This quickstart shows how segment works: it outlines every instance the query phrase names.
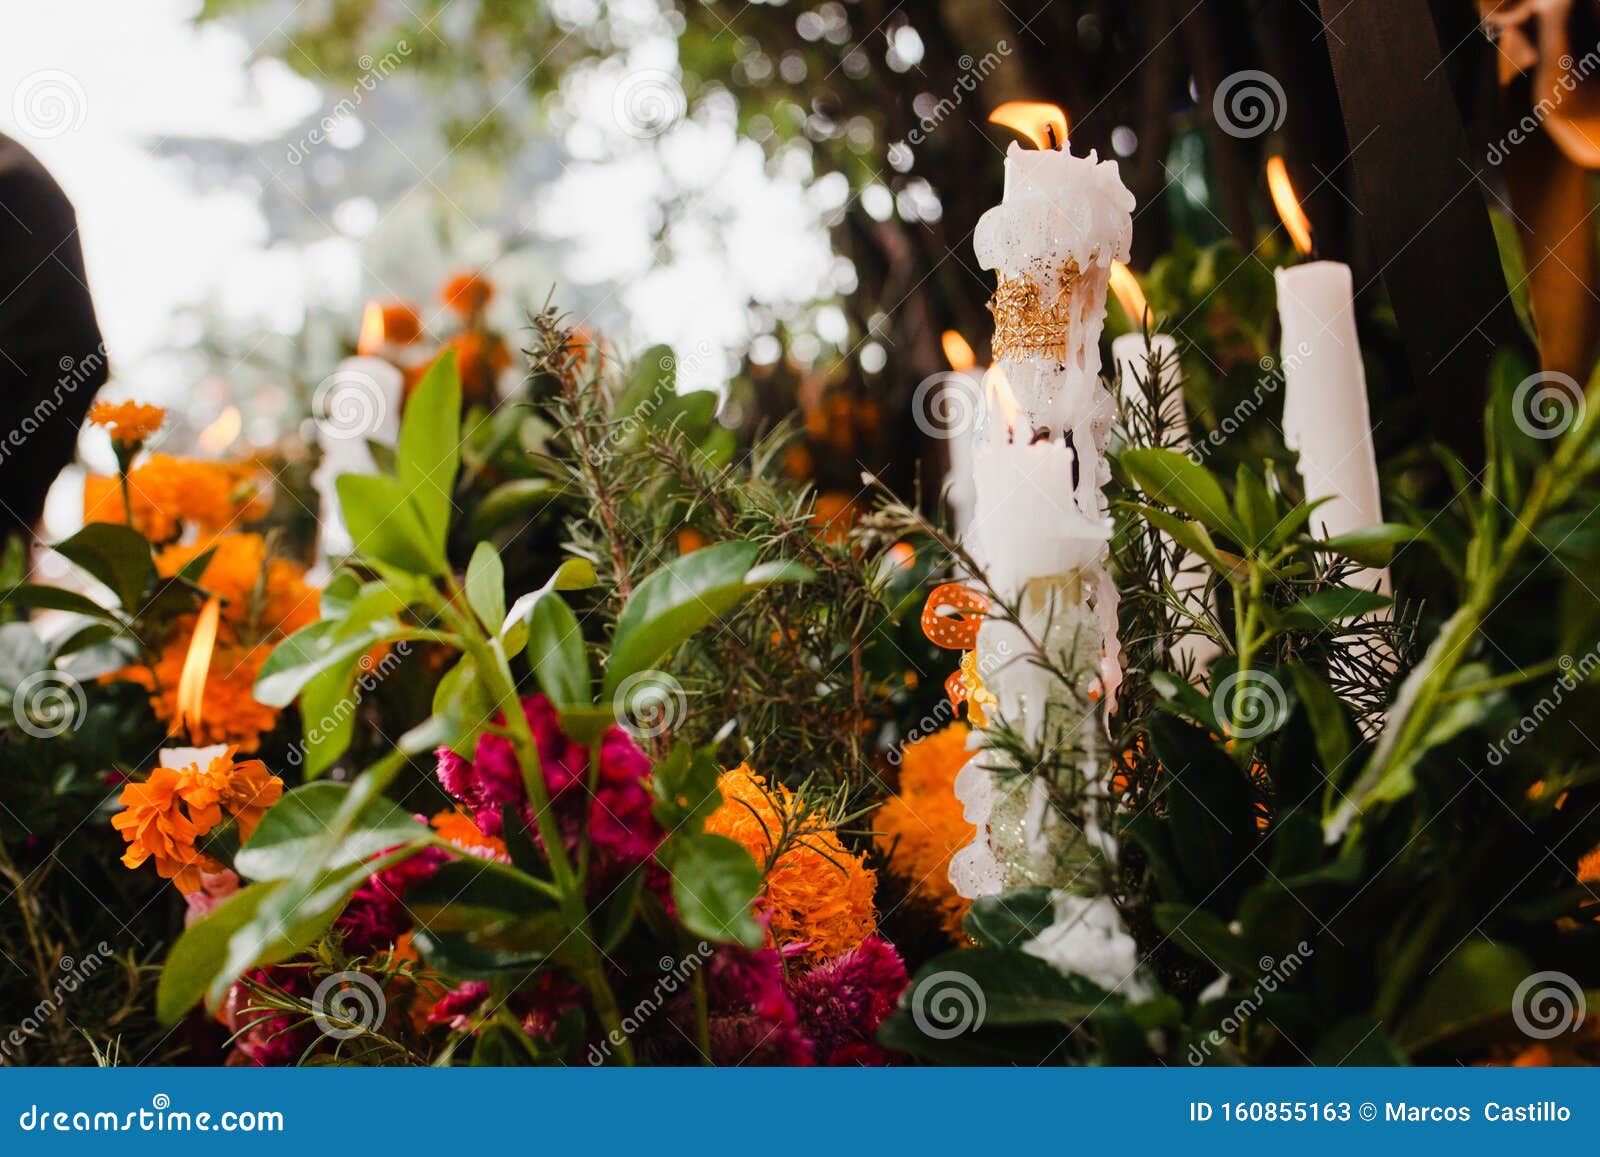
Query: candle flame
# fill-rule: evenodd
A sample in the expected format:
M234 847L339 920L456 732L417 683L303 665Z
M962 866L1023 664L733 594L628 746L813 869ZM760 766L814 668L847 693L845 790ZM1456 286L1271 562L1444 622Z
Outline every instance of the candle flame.
M174 729L182 725L193 739L197 736L202 717L202 708L206 681L217 635L220 611L220 600L213 595L204 605L196 621L189 648L182 667L176 695L177 707Z
M364 309L357 344L357 352L362 355L372 355L381 350L385 343L386 337L383 307L377 300L368 301Z
M231 405L223 410L214 421L205 427L197 436L197 443L202 450L211 453L219 453L227 448L238 436L242 428L242 417L238 408Z
M1069 126L1065 112L1058 105L1028 101L1007 101L996 107L988 118L990 122L1008 128L1030 139L1036 147L1042 150L1063 148L1067 140Z
M1111 268L1110 286L1131 324L1141 329L1149 319L1148 303L1136 276L1128 266L1120 261L1113 261Z
M964 373L972 369L976 361L975 355L970 345L957 330L945 330L941 336L941 343L944 354L951 368L957 372Z
M1311 225L1302 208L1291 183L1284 158L1278 154L1268 158L1266 169L1269 188L1274 205L1297 250L1303 254L1310 254L1313 248Z
M1021 407L1004 373L998 365L990 368L984 378L985 395L991 408L998 409L1005 422L1008 431L1014 430Z

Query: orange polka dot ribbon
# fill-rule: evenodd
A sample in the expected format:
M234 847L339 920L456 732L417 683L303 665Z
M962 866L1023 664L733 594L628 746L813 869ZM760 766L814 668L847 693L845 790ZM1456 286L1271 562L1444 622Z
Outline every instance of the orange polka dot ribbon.
M942 649L971 650L976 647L979 627L989 607L989 600L984 595L962 584L945 583L930 591L921 616L921 626L927 638Z

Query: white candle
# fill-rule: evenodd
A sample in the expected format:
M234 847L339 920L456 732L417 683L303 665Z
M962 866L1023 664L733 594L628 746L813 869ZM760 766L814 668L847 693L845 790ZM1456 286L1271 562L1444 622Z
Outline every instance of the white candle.
M1346 264L1330 261L1317 261L1275 271L1282 333L1281 363L1285 381L1283 432L1286 445L1297 452L1307 500L1327 499L1312 516L1312 528L1329 537L1373 526L1383 521L1379 482L1362 357L1356 330L1351 269ZM1389 591L1389 573L1385 569L1359 571L1348 580L1354 585Z
M1029 445L1007 442L978 445L972 452L975 488L974 549L985 565L990 587L1005 601L1016 602L1030 579L1069 574L1096 564L1110 535L1109 521L1085 516L1074 499L1073 474L1075 452L1059 442L1042 441Z
M1176 340L1170 334L1151 334L1147 348L1144 334L1130 333L1113 339L1112 350L1125 406L1144 406L1148 403L1142 384L1161 373L1164 392L1160 400L1162 425L1166 435L1165 448L1188 454L1192 445L1181 385L1182 379ZM1172 646L1172 654L1180 670L1200 675L1221 652L1219 644L1207 634L1193 632L1182 635ZM1198 604L1203 599L1209 567L1194 554L1185 551L1173 581L1174 591L1182 601Z

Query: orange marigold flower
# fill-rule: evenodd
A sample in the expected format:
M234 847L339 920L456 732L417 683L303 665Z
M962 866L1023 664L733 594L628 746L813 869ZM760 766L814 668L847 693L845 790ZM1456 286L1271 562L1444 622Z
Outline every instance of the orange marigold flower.
M469 854L481 858L509 862L509 855L503 839L483 833L471 816L460 810L448 809L435 814L429 821L437 836Z
M193 523L204 533L217 533L233 525L263 518L271 505L256 467L248 464L208 462L155 454L128 474L128 494L135 528L159 543L176 537L186 523ZM85 480L85 521L126 522L127 518L118 478L92 475Z
M492 284L480 274L475 272L461 272L447 279L440 289L440 297L447 307L464 317L470 317L482 310L493 297L494 291Z
M813 829L792 840L766 872L764 898L772 935L778 945L798 948L805 959L816 961L829 959L854 948L876 931L875 874L865 863L865 855L851 855L833 830ZM784 829L786 816L792 825L798 814L798 800L779 784L770 785L743 765L718 777L723 802L706 821L706 831L728 837L743 845L759 865L766 865Z
M237 635L243 628L254 627L256 632L275 638L285 636L318 619L318 589L304 582L305 568L294 560L267 556L266 540L259 534L247 533L223 535L189 545L170 545L158 553L156 560L161 575L170 577L208 550L214 552L198 583L224 600L223 615Z
M496 336L475 331L467 331L456 335L446 343L441 352L456 351L464 404L491 405L495 399L497 376L510 365L510 355L504 343Z
M403 301L383 302L380 307L383 324L383 338L386 343L405 345L414 343L420 339L423 331L420 313L415 306Z
M248 753L258 748L261 735L275 727L279 712L254 700L253 684L273 645L269 643L248 647L233 643L217 643L207 674L202 702L202 719L191 739L197 744L229 743ZM192 633L193 617L178 620L173 636L162 649L153 673L143 665L125 668L113 677L143 685L151 694L151 706L157 717L171 725L178 717L176 691Z
M126 785L119 799L125 810L112 817L112 824L129 843L122 862L132 870L153 858L160 877L171 879L185 895L203 890L203 875L220 871L223 865L196 849L195 844L221 822L224 811L236 818L241 838L248 839L266 810L281 798L283 785L258 759L236 764L232 747L209 758L202 768L199 758L181 768L157 767L145 782Z
M971 903L958 895L948 879L949 865L954 853L971 843L977 830L963 818L963 806L954 794L954 779L971 756L967 750L968 726L956 722L938 732L906 745L901 757L899 793L887 801L874 818L878 844L889 857L889 870L906 882L911 893L930 904L938 913L944 930L957 942L964 940L962 922Z
M90 421L107 429L113 441L123 446L136 446L159 430L165 418L165 411L162 407L130 401L120 403L95 402L89 413Z
M123 865L135 870L147 860L153 860L159 876L171 880L185 894L201 891L201 874L218 871L222 865L195 848L195 841L209 831L209 825L200 826L185 812L180 787L183 781L183 774L171 768L157 768L144 783L128 783L119 797L124 810L112 817L112 826L122 833L129 845L122 858Z

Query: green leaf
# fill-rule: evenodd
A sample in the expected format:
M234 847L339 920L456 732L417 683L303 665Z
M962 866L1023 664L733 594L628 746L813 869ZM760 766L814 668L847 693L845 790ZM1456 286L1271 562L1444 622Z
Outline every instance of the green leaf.
M385 637L388 631L373 623L349 636L344 635L345 624L329 620L319 620L295 632L275 647L261 668L253 690L254 697L262 704L281 708L291 703L311 679L364 653Z
M679 833L665 847L680 922L690 933L717 942L736 942L753 949L760 947L765 938L761 927L751 915L751 907L763 885L762 872L742 845L721 835Z
M1535 971L1524 953L1508 945L1473 939L1462 946L1439 966L1400 1024L1395 1037L1402 1048L1411 1053L1468 1032L1483 1025L1507 1021L1511 1016L1518 987Z
M1364 1013L1340 1021L1319 1040L1310 1059L1311 1064L1318 1067L1386 1067L1403 1066L1409 1063L1404 1053L1372 1014Z
M318 782L289 791L266 814L234 860L237 872L254 880L286 879L305 869L307 862L320 854L329 829L351 790L348 784ZM330 858L317 865L322 871L358 863L393 847L426 839L429 833L407 809L380 796L358 811L354 828Z
M406 402L398 440L396 465L398 481L418 512L431 554L442 559L454 507L452 499L455 479L460 464L461 388L456 356L452 350L434 361Z
M1020 951L981 947L944 953L922 967L901 1002L939 1035L975 1031L979 1028L1041 1024L1076 1026L1086 1022L1107 999L1107 994L1085 978L1065 975L1046 961Z
M699 630L720 617L755 592L773 583L804 581L812 577L810 570L791 562L768 563L752 569L760 547L754 542L729 542L711 546L673 560L642 581L622 609L615 628L605 680L605 694L609 697L628 676L651 668Z
M336 484L341 510L353 540L361 554L414 575L438 574L447 569L441 539L435 539L405 484L395 477L383 475L342 474L336 479Z
M112 613L88 597L75 591L46 585L30 584L20 584L0 594L0 608L30 606L38 609L62 611L114 622L118 621Z
M440 680L436 687L432 707L435 719L439 721L448 737L441 740L442 745L449 746L459 754L469 756L479 734L495 713L494 705L486 685L478 676L476 665L470 656L463 656Z
M1344 586L1336 586L1318 591L1299 600L1282 613L1283 621L1288 625L1308 630L1326 629L1345 619L1359 618L1391 605L1392 599L1375 592Z
M506 616L504 568L497 550L489 542L479 542L470 560L466 574L466 595L469 604L486 630L492 633L498 632Z
M1254 797L1245 772L1202 731L1163 713L1149 719L1151 750L1167 775L1165 799L1171 846L1184 885L1181 895L1165 895L1162 899L1204 902L1222 912L1254 877L1247 862L1259 841Z
M1396 523L1383 523L1331 537L1320 545L1367 567L1384 567L1390 564L1397 547L1410 543L1421 537L1422 532L1416 528Z
M315 778L332 766L347 749L353 737L360 702L354 690L354 683L362 656L356 655L315 675L304 685L299 694L304 768L307 778Z
M1181 453L1159 448L1142 448L1124 451L1119 458L1123 466L1147 495L1196 519L1212 530L1225 533L1238 542L1245 537L1229 505L1222 487L1210 472Z
M473 859L449 861L432 876L408 889L405 902L418 924L434 935L456 935L473 948L515 953L527 959L544 958L554 953L574 932L566 923L548 886L510 865Z
M92 522L53 548L112 590L124 611L131 615L140 611L144 594L158 579L148 540L130 527L114 523Z
M1241 544L1251 551L1261 550L1274 534L1278 521L1276 507L1264 483L1248 465L1241 463L1236 470L1234 507L1245 536Z
M1218 917L1202 909L1174 903L1159 903L1153 906L1153 916L1158 927L1188 953L1235 980L1246 983L1252 982L1260 971L1258 959L1243 939L1233 934Z
M699 831L702 823L723 801L717 786L721 768L712 751L705 749L696 751L689 742L680 740L651 774L651 784L659 800L653 810L658 821L668 831L683 829L693 832Z
M1031 887L1011 891L998 895L982 897L974 901L963 922L964 929L983 946L1000 949L1018 949L1045 931L1055 921L1054 904L1050 889L1046 887Z
M505 482L495 487L470 511L466 527L468 537L478 539L486 538L497 529L515 519L530 520L537 511L549 505L559 496L560 492L551 480L544 478L521 478Z
M229 897L208 915L185 930L168 955L157 985L157 1016L163 1024L172 1025L204 996L218 974L230 939L238 930L254 918L264 900L281 884L277 881L249 885Z
M566 601L554 593L534 604L530 620L530 661L541 688L554 704L562 708L589 706L592 694L588 658L579 623Z
M507 613L500 629L502 643L508 657L518 655L526 645L531 614L536 604L553 592L586 589L596 585L597 581L593 566L587 559L569 558L564 560L546 583L538 589L520 596Z

